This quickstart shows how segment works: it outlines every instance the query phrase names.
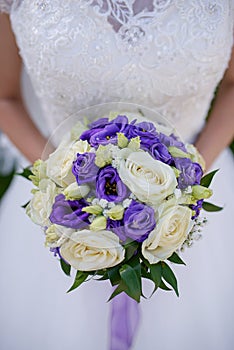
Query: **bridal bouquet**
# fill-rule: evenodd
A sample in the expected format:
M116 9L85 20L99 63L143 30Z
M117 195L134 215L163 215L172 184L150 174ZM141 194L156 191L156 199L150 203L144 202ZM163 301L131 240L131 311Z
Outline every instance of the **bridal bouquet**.
M75 289L88 279L108 280L116 287L110 299L123 291L138 302L143 295L142 278L150 279L155 285L154 291L159 288L166 290L173 288L178 296L177 280L171 268L171 263L184 264L178 253L200 236L200 228L205 220L199 218L201 208L213 210L220 209L205 201L213 192L208 188L215 171L203 177L204 161L194 146L184 143L177 137L159 124L119 114L112 114L108 117L102 117L88 124L79 122L63 140L55 151L46 161L38 160L28 172L28 177L36 187L32 191L33 197L26 207L27 214L34 222L42 227L45 235L45 244L60 259L61 267L66 274L70 275L72 267L76 272L74 283L69 291Z

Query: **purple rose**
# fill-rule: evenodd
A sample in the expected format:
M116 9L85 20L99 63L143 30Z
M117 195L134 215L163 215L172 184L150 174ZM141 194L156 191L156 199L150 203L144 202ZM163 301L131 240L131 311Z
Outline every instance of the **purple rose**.
M148 151L151 145L159 141L153 124L151 123L145 122L141 122L143 123L135 124L130 124L125 130L125 136L129 139L134 138L138 136L140 137L141 142L140 144L142 149ZM144 126L145 128L142 127Z
M114 124L109 124L102 128L98 128L87 130L80 136L81 141L82 140L87 140L91 146L95 147L97 148L100 144L105 145L106 145L110 143L116 143L116 134L119 130L117 126Z
M113 220L109 218L107 220L107 229L113 231L120 239L120 240L124 242L126 239L124 227L124 223L123 220Z
M168 151L167 147L163 144L159 142L158 142L154 144L150 147L149 153L153 156L151 157L155 158L157 160L164 162L162 163L170 164L173 162L173 158L172 157Z
M181 172L178 179L178 186L180 189L184 189L191 185L193 185L200 184L201 178L203 174L203 172L201 166L197 163L193 163L190 159L186 158L175 158L174 160L176 168L181 171Z
M183 142L178 140L178 138L173 134L172 134L169 136L166 135L162 133L160 133L159 136L159 141L165 145L167 147L171 146L176 147L184 151L184 152L188 152L187 151Z
M121 180L116 169L111 166L107 166L99 170L97 177L96 188L97 195L99 199L103 198L111 202L120 202L124 200L127 196L129 192L127 188Z
M156 226L155 215L154 209L148 206L143 204L136 201L132 201L129 207L125 211L123 220L124 222L124 228L126 237L132 238L134 240L139 242L143 242L147 238L149 234Z
M125 128L128 126L128 118L125 116L118 115L116 118L111 121L101 130L94 134L90 137L90 144L94 147L98 147L99 144L105 145L110 143L115 144L117 144L118 139L117 137L117 133L124 133Z
M155 135L156 137L157 135L157 134L155 126L152 122L142 121L144 122L141 122L134 125L139 128L144 132L150 132L150 133Z
M97 121L90 124L91 127L95 126L94 127L82 133L80 137L81 140L87 140L91 145L92 146L96 148L101 144L102 145L106 145L110 143L115 144L117 144L117 133L122 132L123 132L126 127L128 124L128 118L125 116L118 115L115 119L110 122L109 123L107 118L101 118Z
M127 116L122 115L118 115L116 118L111 121L110 120L110 124L114 124L117 125L121 133L127 125L129 125L128 119Z
M96 180L96 176L99 169L95 164L95 157L96 157L95 153L87 152L82 154L77 153L77 158L73 163L72 173L73 173L76 178L76 180L79 186L80 185L86 183L91 182Z
M65 196L62 194L58 194L55 199L55 203L53 204L52 211L50 215L50 220L53 224L57 224L63 226L75 229L82 229L91 223L88 221L89 214L82 211L82 207L83 208L89 205L84 199L76 200L65 200Z
M107 118L99 118L98 120L94 121L93 122L89 124L89 128L92 129L102 128L106 126L109 122L109 119Z

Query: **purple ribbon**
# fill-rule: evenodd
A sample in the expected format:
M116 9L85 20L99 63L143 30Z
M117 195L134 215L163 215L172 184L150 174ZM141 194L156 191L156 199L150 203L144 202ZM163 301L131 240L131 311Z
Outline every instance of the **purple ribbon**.
M111 329L110 350L129 350L131 347L138 328L140 317L139 306L137 302L131 298L126 295L125 293L121 293L112 300L111 317Z

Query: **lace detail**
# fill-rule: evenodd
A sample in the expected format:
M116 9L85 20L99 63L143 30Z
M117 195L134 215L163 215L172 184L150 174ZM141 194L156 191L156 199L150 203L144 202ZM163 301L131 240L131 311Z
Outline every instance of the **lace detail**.
M13 1L14 0L0 0L0 12L3 12L10 13L11 8Z
M171 4L173 0L159 0L151 1L153 0L140 1L128 0L130 1L114 0L86 0L94 9L99 14L107 17L109 22L113 25L114 30L117 31L123 26L130 25L134 27L140 25L150 19L155 18L156 14L165 11Z
M79 0L25 0L12 11L11 18L20 51L51 128L55 126L71 114L82 108L99 103L118 101L137 103L156 109L169 118L186 138L193 138L202 125L216 86L227 67L232 46L233 16L233 0L136 0Z

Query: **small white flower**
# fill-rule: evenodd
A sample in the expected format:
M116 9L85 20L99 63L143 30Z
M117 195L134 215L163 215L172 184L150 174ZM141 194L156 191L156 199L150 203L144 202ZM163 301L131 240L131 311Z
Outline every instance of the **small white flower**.
M103 216L106 218L108 218L108 214L106 213L108 213L108 209L104 209L103 212Z
M128 199L128 198L123 201L123 206L124 208L128 208L130 205L132 201L132 199Z
M178 199L182 197L182 191L181 190L176 188L174 191L175 198Z
M102 208L106 208L108 204L108 201L104 199L100 199L99 204Z
M129 198L133 199L134 200L138 199L137 198L132 192L129 196Z
M112 161L112 167L118 169L120 162L119 160L115 159Z
M115 203L113 202L109 202L108 205L109 210L110 209L114 207L115 205Z
M92 205L99 205L99 199L98 198L94 198L92 201Z
M192 188L193 187L189 186L183 191L186 193L191 193L192 192Z

